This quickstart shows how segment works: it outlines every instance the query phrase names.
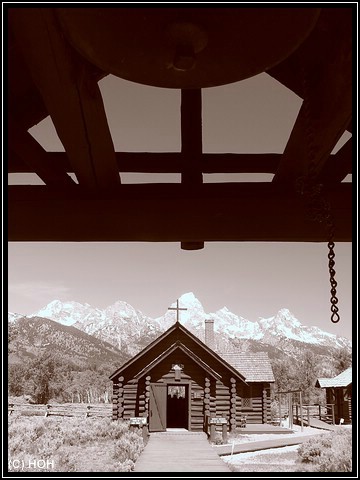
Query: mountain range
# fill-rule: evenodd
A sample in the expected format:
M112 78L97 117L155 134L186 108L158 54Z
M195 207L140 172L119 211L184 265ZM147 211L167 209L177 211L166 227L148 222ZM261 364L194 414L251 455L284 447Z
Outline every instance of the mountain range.
M321 355L325 355L330 351L343 348L351 351L351 342L346 338L328 333L315 326L304 326L288 309L283 308L273 316L268 318L260 318L256 323L233 313L225 307L213 313L206 313L201 303L191 291L179 297L180 307L188 309L180 312L180 322L203 341L205 319L214 319L214 325L216 350L221 351L250 350L255 351L261 350L266 351L274 358L279 352L294 356L308 348ZM126 360L137 353L168 328L176 321L176 312L168 309L163 316L154 319L147 316L124 301L119 301L104 309L95 308L87 304L82 304L74 301L66 302L54 300L39 311L27 316L9 312L9 324L26 323L50 321L53 329L60 328L70 336L81 332L91 337L90 342L97 339L110 356L117 353Z
M52 320L35 316L29 318L21 316L9 323L9 343L8 347L9 357L9 364L26 363L30 360L41 357L45 353L58 353L67 364L75 366L80 369L87 368L93 365L107 364L120 365L128 359L127 355L123 353L111 344L101 339L97 339L78 329L71 326L67 326Z

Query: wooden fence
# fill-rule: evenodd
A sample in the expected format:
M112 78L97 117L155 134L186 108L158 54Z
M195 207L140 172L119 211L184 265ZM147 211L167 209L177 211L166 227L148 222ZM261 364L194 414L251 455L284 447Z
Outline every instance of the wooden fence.
M27 416L42 416L47 417L51 416L74 417L85 417L83 418L93 417L112 418L112 404L97 404L91 405L78 403L64 404L54 404L50 405L38 404L14 404L10 403L8 406L8 412L10 416L15 414Z
M327 404L325 405L302 405L303 411L303 416L306 421L310 424L310 418L319 418L317 419L327 422L325 423L335 424L334 404ZM294 411L294 417L298 423L299 421L299 405L293 405Z

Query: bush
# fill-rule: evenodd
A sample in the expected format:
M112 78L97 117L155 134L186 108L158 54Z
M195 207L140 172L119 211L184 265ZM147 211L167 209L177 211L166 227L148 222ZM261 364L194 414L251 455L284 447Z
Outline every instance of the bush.
M138 432L128 431L120 438L116 442L114 448L114 452L113 456L116 461L123 463L129 460L132 462L136 462L142 451L144 447L142 436Z
M9 471L22 471L17 464L21 461L24 466L37 459L53 462L54 466L48 469L40 468L25 468L25 471L40 472L55 472L92 471L92 468L105 468L100 471L126 472L134 470L134 464L145 446L140 432L129 432L129 422L101 418L97 419L71 418L62 419L52 418L15 416L9 418L8 438L9 442ZM92 456L85 460L86 466L84 468L84 453L88 449ZM100 465L101 461L96 461L99 454L105 463ZM13 467L13 460L16 460L16 468ZM103 458L104 448L108 452ZM89 467L91 470L82 470Z
M339 430L339 431L311 438L305 442L299 447L298 452L301 462L310 466L312 471L319 472L352 472L352 434L351 430Z

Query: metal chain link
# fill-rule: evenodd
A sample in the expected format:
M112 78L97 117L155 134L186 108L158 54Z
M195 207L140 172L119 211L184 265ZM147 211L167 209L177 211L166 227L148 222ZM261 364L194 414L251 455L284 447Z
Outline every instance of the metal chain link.
M302 72L304 91L304 113L306 120L306 133L308 140L306 147L309 160L307 174L297 179L295 187L298 192L306 198L307 204L307 215L312 221L316 221L320 223L325 223L328 231L328 263L331 289L330 290L331 296L330 300L331 304L331 321L335 323L339 322L340 316L338 312L337 283L335 279L335 245L334 240L335 228L333 216L331 210L330 204L325 198L322 191L323 185L317 182L316 173L314 138L314 134L311 123L310 99L308 83L308 79L304 67L302 67Z

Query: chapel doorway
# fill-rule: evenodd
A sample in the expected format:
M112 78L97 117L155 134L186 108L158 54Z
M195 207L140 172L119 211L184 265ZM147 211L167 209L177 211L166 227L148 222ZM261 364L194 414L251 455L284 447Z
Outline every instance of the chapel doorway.
M181 385L178 384L174 385L167 385L167 428L182 428L189 429L189 408L188 385Z

